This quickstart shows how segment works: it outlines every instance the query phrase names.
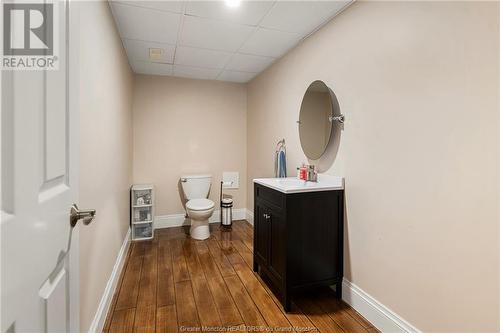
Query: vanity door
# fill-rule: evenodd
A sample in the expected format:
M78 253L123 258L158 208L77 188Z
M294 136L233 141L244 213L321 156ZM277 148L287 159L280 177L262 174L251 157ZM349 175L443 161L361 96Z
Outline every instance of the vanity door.
M286 243L285 238L286 234L285 225L285 220L277 210L269 209L266 210L266 218L265 222L269 233L269 245L268 268L270 272L280 284L283 282L285 273L286 261Z
M259 203L256 203L255 208L255 218L254 222L255 226L254 251L254 257L258 260L259 264L268 265L269 251L269 245L270 241L269 234L269 225L267 219L267 208L263 205Z

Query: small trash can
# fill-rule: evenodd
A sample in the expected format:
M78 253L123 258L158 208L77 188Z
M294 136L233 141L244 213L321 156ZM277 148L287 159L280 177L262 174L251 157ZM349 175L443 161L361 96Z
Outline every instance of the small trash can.
M232 215L233 199L229 198L223 198L221 201L221 224L222 226L227 228L231 228L232 224Z

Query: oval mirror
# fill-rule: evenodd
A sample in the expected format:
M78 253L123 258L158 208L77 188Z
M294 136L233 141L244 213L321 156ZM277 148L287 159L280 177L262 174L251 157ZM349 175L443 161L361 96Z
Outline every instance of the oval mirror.
M312 160L318 160L324 153L330 141L332 130L333 104L332 93L323 81L314 81L308 88L303 98L301 105L299 119L299 135L302 148L306 156Z

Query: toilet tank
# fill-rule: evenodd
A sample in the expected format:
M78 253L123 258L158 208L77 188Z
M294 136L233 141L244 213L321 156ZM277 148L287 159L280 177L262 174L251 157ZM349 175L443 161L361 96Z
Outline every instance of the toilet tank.
M185 197L189 200L194 199L198 199L207 198L209 193L211 182L211 175L205 175L191 175L181 176L181 182L183 190Z

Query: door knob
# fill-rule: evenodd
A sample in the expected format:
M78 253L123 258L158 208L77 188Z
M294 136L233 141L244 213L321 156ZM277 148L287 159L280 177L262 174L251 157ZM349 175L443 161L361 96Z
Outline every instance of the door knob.
M71 227L75 226L79 220L83 220L84 225L86 225L90 224L93 220L95 216L96 212L97 211L93 209L87 210L80 210L76 204L71 205L70 214L70 223Z

